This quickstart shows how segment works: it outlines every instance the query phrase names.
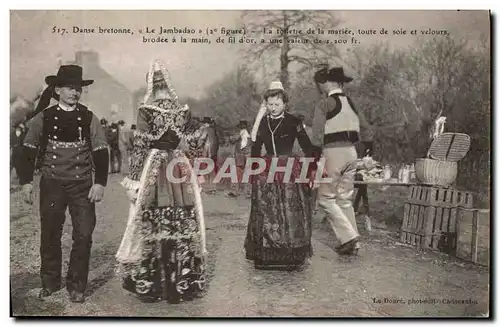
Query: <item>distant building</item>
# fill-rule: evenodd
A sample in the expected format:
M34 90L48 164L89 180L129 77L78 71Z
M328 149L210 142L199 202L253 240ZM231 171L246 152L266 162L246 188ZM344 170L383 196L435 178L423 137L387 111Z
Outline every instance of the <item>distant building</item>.
M133 110L133 119L135 124L136 118L137 120L136 113L137 115L137 110L143 102L145 94L146 94L147 90L147 88L146 87L142 87L133 92L133 102L135 110Z
M119 120L124 120L127 124L131 124L135 123L134 111L135 105L133 95L124 85L119 82L111 75L104 70L100 65L98 53L93 51L79 51L75 53L75 61L69 64L76 64L82 66L85 79L94 79L94 83L88 87L84 87L81 102L92 110L99 119L105 118L110 122L115 122Z

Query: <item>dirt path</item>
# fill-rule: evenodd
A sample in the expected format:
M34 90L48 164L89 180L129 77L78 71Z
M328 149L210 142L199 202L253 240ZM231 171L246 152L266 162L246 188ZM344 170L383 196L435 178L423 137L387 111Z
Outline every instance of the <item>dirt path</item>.
M376 228L370 236L365 235L359 257L348 259L337 256L333 251L333 237L327 227L322 224L320 216L315 217L313 240L315 254L307 268L299 272L282 272L256 271L244 257L243 244L250 202L245 197L229 198L221 191L214 195L204 195L207 225L209 286L205 297L177 305L164 303L144 303L122 290L119 279L114 274L115 265L114 256L125 227L128 207L126 196L117 182L122 176L112 176L106 192L106 200L98 208L98 222L94 236L88 299L83 305L68 302L66 291L62 290L44 302L36 298L39 289L38 268L39 226L37 209L22 209L15 192L11 197L11 275L13 315L116 316L173 316L178 317L211 316L477 316L488 312L489 275L486 269L470 265L445 255L420 251L397 243L395 233ZM67 262L71 243L71 226L69 218L64 228L63 243L63 260Z

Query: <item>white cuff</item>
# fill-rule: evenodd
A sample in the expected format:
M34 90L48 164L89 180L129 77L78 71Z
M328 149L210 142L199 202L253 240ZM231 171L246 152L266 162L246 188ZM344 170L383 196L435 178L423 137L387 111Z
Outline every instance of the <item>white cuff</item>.
M139 189L140 185L140 181L136 180L133 180L128 177L125 177L123 181L119 184L122 185L125 189L130 190L135 190Z

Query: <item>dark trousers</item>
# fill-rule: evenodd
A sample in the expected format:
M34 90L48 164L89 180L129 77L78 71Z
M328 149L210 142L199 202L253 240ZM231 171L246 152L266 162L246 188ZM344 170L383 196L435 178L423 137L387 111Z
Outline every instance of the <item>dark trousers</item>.
M354 211L358 212L359 205L362 199L363 203L364 213L369 215L369 206L367 190L367 186L365 185L357 185L354 187L358 190L357 191L353 205Z
M357 214L361 200L363 201L363 207L365 210L364 214L369 214L369 202L368 198L367 185L365 184L358 184L354 186L357 190L355 198L353 205L354 210ZM363 177L360 173L356 173L355 178L356 181L363 181Z
M17 146L13 147L11 152L10 167L10 169L11 173L13 168L14 168L16 173L16 177L19 178L19 174L21 173L21 166L24 162L23 159L23 150L22 146Z
M84 292L87 286L89 267L89 262L92 243L92 236L96 223L95 204L89 201L88 194L92 185L92 179L77 181L66 181L42 177L40 183L41 242L40 248L41 258L41 273L42 287L52 290L57 290L61 288L62 251L61 245L62 230L64 225L66 208L69 208L69 213L71 217L73 228L72 237L73 241L66 281L66 287L69 292L73 291Z
M120 151L118 147L110 147L110 170L109 168L110 173L117 173L121 171L121 155Z
M115 156L116 156L115 160L117 161L117 172L121 172L122 166L122 151L118 149L116 152Z

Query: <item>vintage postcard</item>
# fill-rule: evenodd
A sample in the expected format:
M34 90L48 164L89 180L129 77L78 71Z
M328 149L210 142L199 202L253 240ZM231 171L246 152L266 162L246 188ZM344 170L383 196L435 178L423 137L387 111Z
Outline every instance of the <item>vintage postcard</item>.
M491 53L490 11L453 10L357 11L271 10L247 11L218 10L188 11L159 10L10 10L10 254L11 316L191 317L490 317Z

